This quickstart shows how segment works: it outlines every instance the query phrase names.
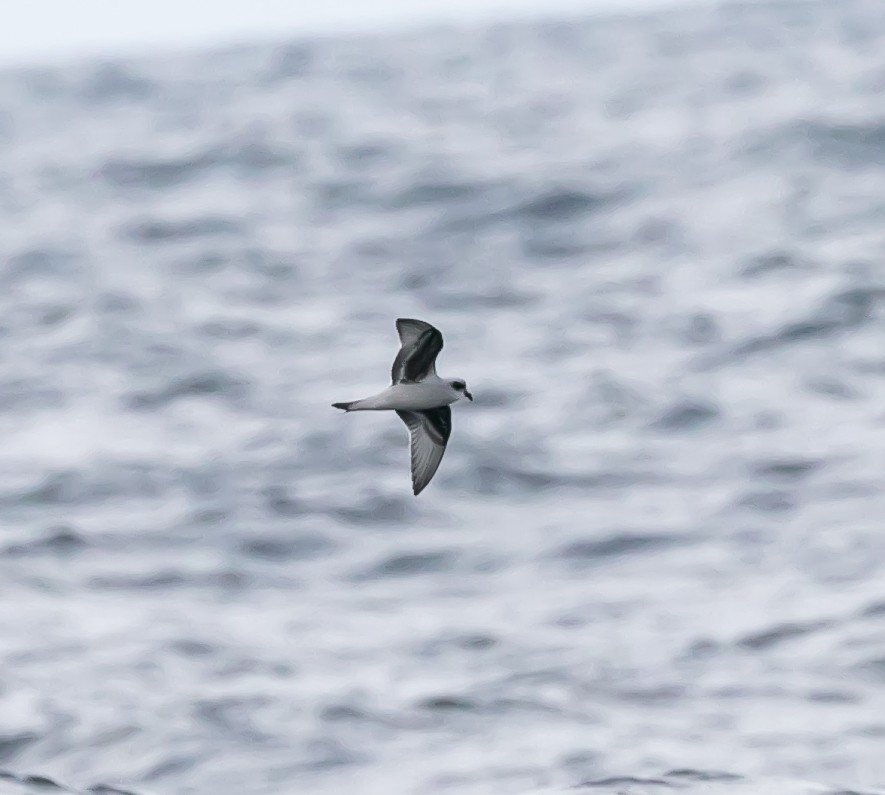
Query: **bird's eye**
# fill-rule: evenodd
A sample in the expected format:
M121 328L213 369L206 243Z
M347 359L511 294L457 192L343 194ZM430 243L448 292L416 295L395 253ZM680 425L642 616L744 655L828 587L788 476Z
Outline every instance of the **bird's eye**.
M456 390L461 390L465 389L466 385L465 381L452 381L451 386Z

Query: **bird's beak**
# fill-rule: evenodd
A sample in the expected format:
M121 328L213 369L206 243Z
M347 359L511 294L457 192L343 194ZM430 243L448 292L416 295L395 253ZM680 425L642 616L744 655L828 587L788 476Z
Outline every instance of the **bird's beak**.
M465 389L464 392L465 397L467 397L471 402L473 401L473 397L471 393Z

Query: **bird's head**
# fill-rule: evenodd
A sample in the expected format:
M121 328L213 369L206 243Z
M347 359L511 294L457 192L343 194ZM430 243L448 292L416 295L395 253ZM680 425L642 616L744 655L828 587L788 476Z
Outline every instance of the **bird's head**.
M473 395L468 391L466 383L463 379L455 379L449 382L451 388L471 401L473 401Z

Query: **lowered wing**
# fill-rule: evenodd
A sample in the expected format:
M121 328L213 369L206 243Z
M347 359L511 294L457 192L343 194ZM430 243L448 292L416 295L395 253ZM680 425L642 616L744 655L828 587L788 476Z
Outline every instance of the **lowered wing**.
M409 429L411 441L410 445L413 492L416 496L427 486L437 470L444 454L451 431L451 410L448 405L438 408L421 411L411 411L397 410L396 412Z

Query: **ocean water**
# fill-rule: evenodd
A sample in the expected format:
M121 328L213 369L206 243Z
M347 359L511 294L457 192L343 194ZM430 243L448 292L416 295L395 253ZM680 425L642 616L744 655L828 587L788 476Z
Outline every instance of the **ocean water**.
M885 793L885 16L875 0L709 5L622 16L449 29L5 71L0 76L0 590L0 791L154 795L628 793ZM445 334L440 373L466 378L477 401L455 406L453 436L438 476L417 500L410 493L405 427L388 414L341 415L329 406L383 388L397 345L393 320L423 317Z

